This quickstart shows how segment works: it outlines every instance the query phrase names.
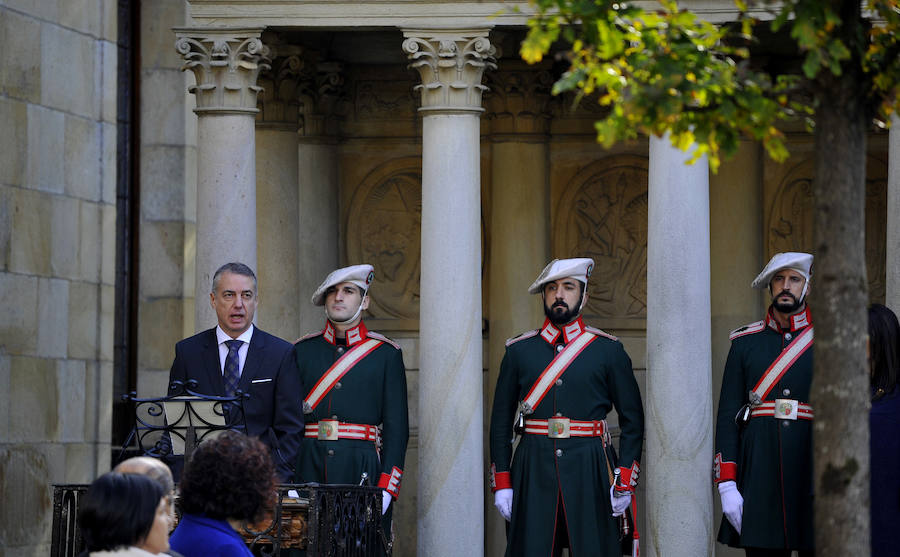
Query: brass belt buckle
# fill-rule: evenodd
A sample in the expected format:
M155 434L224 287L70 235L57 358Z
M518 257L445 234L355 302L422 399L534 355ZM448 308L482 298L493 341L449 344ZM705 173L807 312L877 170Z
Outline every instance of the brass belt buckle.
M555 439L562 439L570 437L570 420L567 418L548 418L548 437Z
M797 413L799 404L797 400L789 399L775 399L775 403L773 416L777 419L790 420L797 420L798 418Z
M339 439L338 432L338 420L328 419L326 420L320 420L318 424L317 440L335 441Z

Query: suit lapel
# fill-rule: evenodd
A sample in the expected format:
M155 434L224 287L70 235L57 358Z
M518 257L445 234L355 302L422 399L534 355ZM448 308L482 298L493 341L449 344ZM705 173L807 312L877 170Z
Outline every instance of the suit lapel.
M204 340L201 360L207 380L207 384L211 386L213 395L221 396L225 396L224 383L219 355L218 346L215 332L215 328L210 329Z
M241 375L239 383L239 387L243 392L248 392L252 381L257 375L261 366L262 356L265 345L265 334L258 328L254 326L254 329L248 349L247 355Z

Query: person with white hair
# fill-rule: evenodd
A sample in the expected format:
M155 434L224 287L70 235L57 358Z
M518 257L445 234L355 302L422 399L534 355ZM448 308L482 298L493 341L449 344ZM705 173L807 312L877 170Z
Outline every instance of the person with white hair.
M814 542L813 531L812 439L813 409L808 403L813 370L813 326L807 299L810 290L813 256L807 253L789 252L776 254L751 284L753 288L768 289L772 301L765 318L730 332L731 346L725 366L716 424L714 476L720 495L724 514L718 536L720 542L744 549L748 557L789 557L795 549L803 557L813 555Z
M324 328L301 338L295 343L294 354L301 381L300 395L305 419L305 432L298 458L296 477L298 483L314 482L326 484L359 484L364 478L383 489L382 514L389 532L391 502L398 497L409 433L405 368L399 344L366 328L361 315L369 306L369 292L374 276L374 268L366 263L338 269L329 274L312 296L312 304L323 307L326 319Z
M490 426L491 482L496 508L509 523L506 557L558 557L567 546L572 557L621 555L619 519L631 505L637 483L643 436L643 406L631 362L618 338L585 324L581 314L588 297L587 285L594 263L590 258L552 260L529 288L529 294L541 294L546 318L542 327L508 340L495 392ZM615 407L620 430L618 468L614 463L606 417ZM511 438L522 436L514 455Z
M170 529L174 529L177 523L175 507L176 490L173 475L169 467L162 461L156 458L144 456L135 456L127 459L117 464L112 471L119 474L132 474L146 476L160 484L163 488L170 524ZM163 553L175 557L180 557L182 555L170 549Z

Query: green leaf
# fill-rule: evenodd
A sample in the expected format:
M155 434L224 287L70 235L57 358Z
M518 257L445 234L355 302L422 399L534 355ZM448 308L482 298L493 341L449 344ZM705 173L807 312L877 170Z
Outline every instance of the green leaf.
M813 79L818 74L822 64L822 58L819 50L810 50L807 54L802 65L802 68L805 76L809 79Z

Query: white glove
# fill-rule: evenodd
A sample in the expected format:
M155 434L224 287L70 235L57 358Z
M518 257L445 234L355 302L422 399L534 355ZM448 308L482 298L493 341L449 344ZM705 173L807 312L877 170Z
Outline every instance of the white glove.
M726 481L718 484L718 489L720 493L721 501L724 515L739 534L741 534L743 502L743 498L738 490L734 481Z
M612 509L612 517L622 516L631 503L631 494L627 493L619 495L614 492L614 487L610 487L610 498Z
M392 495L385 490L383 490L382 509L382 515L386 514L387 511L392 501Z
M494 503L496 507L505 520L510 521L511 519L511 514L513 491L511 488L504 488L496 491L494 495Z

